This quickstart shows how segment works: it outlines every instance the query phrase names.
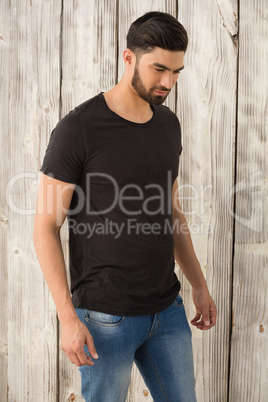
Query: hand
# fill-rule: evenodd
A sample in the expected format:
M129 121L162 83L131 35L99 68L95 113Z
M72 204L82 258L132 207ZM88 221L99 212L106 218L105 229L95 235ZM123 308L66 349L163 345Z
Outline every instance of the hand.
M193 301L195 305L196 309L196 316L191 320L191 324L196 326L199 329L203 330L207 330L213 327L216 323L217 310L214 302L210 295L208 290L206 288L198 289L193 288L192 291Z
M76 318L62 324L61 345L62 348L72 364L79 366L86 365L90 366L94 365L94 363L91 358L91 357L86 354L84 350L84 346L87 345L89 352L94 359L97 359L98 357L93 341L93 339L90 333L84 324L80 320Z

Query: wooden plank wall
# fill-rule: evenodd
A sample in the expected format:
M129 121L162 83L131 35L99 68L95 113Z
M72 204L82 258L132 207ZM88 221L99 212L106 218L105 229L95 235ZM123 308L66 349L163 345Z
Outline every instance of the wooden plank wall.
M1 189L0 194L0 365L1 369L0 382L0 394L4 401L7 401L8 367L8 350L7 343L8 321L8 313L7 309L8 297L8 277L7 254L8 214L8 207L6 203L4 190L8 182L9 170L9 159L1 157L0 168ZM0 62L0 81L1 85L0 96L0 105L6 105L6 98L9 91L9 80L5 79L9 76L10 64L9 50L10 36L7 31L7 37L3 33L10 24L10 14L7 3L0 5L1 12L0 15L1 20L0 25L0 48L1 60L5 60L5 63ZM9 117L7 107L0 107L0 147L2 155L10 155L10 144L8 135ZM6 15L5 21L7 25L2 25L3 20L2 15Z
M35 207L38 181L38 169L51 131L59 118L60 74L59 56L60 46L60 22L61 6L58 1L9 1L5 0L0 2L1 14L1 28L0 38L2 74L1 85L2 99L1 106L1 144L3 171L1 168L1 194L4 198L1 207L1 229L4 233L6 244L1 243L1 253L3 260L1 267L1 286L5 289L1 295L1 330L7 326L7 330L3 336L3 350L1 347L1 384L0 397L1 401L55 401L57 397L57 361L58 357L57 336L57 320L52 300L38 268L32 242L33 230L33 212Z
M183 149L179 172L179 180L181 203L192 232L193 242L210 290L218 308L218 326L207 332L201 332L192 326L197 402L265 402L267 393L267 315L264 308L267 303L267 138L267 8L265 0L111 0L49 0L3 0L0 4L0 77L1 181L0 204L0 301L0 401L82 401L79 375L60 348L60 331L53 302L42 276L32 244L32 228L38 181L38 173L52 129L69 110L99 92L109 90L121 77L125 68L122 59L127 29L132 21L147 11L156 10L169 12L180 20L189 33L189 47L185 59L185 69L166 103L180 118L183 135ZM135 365L134 365L127 402L153 401ZM182 283L182 294L189 320L195 315L190 286L176 266L176 271ZM63 246L68 266L68 244L66 222L61 231Z
M236 114L237 42L237 5L236 0L221 2L179 2L179 19L189 31L189 52L186 52L185 69L181 75L178 90L177 114L183 127L183 148L180 175L182 206L191 229L194 246L208 284L209 289L218 309L218 321L216 327L209 331L202 332L195 328L192 329L196 382L198 401L226 401L228 397L228 377L231 295L232 248L233 241L232 216L227 212L226 195L233 185ZM183 285L183 295L189 320L193 318L195 311L191 293L191 285L180 275Z
M236 161L235 218L235 233L233 279L233 328L231 336L230 365L230 393L233 401L266 401L268 393L268 356L267 352L268 338L267 316L268 296L267 288L268 280L267 272L268 260L268 196L267 192L268 166L268 144L267 140L268 124L268 110L267 105L268 83L267 46L268 30L267 21L268 13L267 2L263 0L256 2L248 0L240 0L240 34L238 87L237 154Z

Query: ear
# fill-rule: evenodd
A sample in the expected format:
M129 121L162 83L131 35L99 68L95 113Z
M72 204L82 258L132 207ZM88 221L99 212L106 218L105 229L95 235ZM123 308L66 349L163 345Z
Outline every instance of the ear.
M126 67L130 67L135 65L136 59L136 57L133 51L127 48L127 49L124 50L123 55L123 59L126 66Z

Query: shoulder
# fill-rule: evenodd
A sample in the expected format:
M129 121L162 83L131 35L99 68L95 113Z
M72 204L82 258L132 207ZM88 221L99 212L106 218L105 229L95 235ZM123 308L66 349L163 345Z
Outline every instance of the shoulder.
M99 94L91 98L78 105L72 109L63 117L59 121L53 131L53 133L56 131L62 133L66 136L70 133L73 134L75 133L81 135L84 130L86 122L90 121L93 117L97 115L97 110L99 110L101 106L99 96Z
M168 125L173 125L180 128L180 124L179 120L177 116L168 106L163 105L159 105L154 107L158 108L157 109L158 116L165 121L166 121L170 124Z
M101 95L100 93L78 105L66 115L67 118L67 115L69 119L74 119L75 121L79 121L79 119L82 123L84 119L95 116L97 112L101 109L103 105L101 101Z

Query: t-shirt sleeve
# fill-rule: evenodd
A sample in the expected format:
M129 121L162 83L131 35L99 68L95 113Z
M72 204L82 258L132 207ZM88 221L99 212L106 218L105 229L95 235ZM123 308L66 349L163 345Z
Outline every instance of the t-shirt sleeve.
M63 118L59 122L53 130L51 134L42 165L40 171L56 179L69 183L77 184L81 175L86 157L85 134L79 117L72 112L71 112Z

